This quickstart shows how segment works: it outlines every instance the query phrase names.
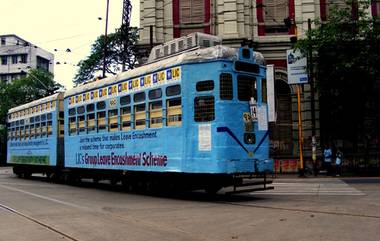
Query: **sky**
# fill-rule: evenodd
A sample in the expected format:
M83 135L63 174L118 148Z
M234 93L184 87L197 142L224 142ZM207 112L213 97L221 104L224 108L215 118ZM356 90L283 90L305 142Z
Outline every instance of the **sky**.
M55 60L54 70L55 80L70 90L73 86L72 81L78 69L77 65L79 61L86 58L90 53L92 44L97 38L97 37L105 32L106 0L0 0L0 35L9 34L15 34L37 46L54 54ZM121 25L123 0L110 0L109 11L108 33L112 32ZM139 0L131 0L132 6L131 26L139 26ZM70 53L66 52L67 47L72 51ZM62 63L57 66L57 62ZM98 19L101 16L102 20Z

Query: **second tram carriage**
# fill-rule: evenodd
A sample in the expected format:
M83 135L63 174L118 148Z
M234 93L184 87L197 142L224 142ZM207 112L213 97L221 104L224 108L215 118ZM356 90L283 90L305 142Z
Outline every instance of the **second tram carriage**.
M64 95L64 164L61 171L73 179L88 177L96 179L109 179L113 182L122 181L133 187L159 185L175 185L192 189L203 188L209 191L216 191L222 187L242 185L243 176L262 175L273 170L273 163L269 156L269 141L267 124L266 73L261 55L248 48L235 49L221 46L218 38L199 34L194 34L154 48L148 64L118 75L89 83L67 91ZM30 153L38 152L32 148L35 136L16 141L30 143ZM211 46L201 49L196 43ZM11 156L7 162L13 163ZM9 145L15 142L12 138ZM181 53L181 49L189 49ZM59 135L59 131L51 134Z

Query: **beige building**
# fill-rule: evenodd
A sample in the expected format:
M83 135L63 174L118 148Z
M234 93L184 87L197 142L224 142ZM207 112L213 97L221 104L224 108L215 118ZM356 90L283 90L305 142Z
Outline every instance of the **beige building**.
M303 38L308 28L308 19L319 19L326 21L331 5L344 6L345 0L213 0L140 0L140 45L142 50L150 50L149 46L165 42L192 32L200 32L213 34L223 38L223 44L233 46L240 46L243 42L252 44L255 50L260 51L264 56L268 64L274 64L276 75L276 88L277 122L273 124L271 133L272 145L271 151L273 156L279 158L290 158L298 156L298 128L297 101L295 88L287 84L287 72L286 51L292 47L291 37ZM302 115L304 131L304 144L306 157L311 155L311 138L313 130L311 97L310 84L304 84L302 95ZM319 137L319 123L318 92L315 96L314 129L315 135ZM380 2L372 0L372 4L368 12L376 17L380 12Z
M52 73L53 73L54 61L54 55L51 53L42 49L27 41L13 34L7 35L0 35L0 81L9 82L13 80L18 79L26 75L29 69L44 69Z

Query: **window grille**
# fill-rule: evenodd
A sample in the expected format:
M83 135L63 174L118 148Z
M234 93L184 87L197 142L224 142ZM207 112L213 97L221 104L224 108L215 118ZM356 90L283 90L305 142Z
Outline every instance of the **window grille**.
M87 112L92 112L96 109L95 108L94 104L88 104L86 107Z
M76 109L75 108L71 108L70 110L69 108L69 116L72 116L76 114Z
M214 89L214 81L212 80L208 80L204 81L201 81L196 83L196 90L199 92L206 91L210 91Z
M174 85L172 86L168 86L166 89L166 96L169 96L167 97L171 96L180 95L181 93L181 86L179 85Z
M102 110L106 108L106 106L105 101L101 101L101 102L96 103L96 106L97 110Z
M238 99L241 101L249 101L252 96L257 102L256 80L256 78L247 76L240 75L237 77L238 83Z
M120 105L122 106L130 104L131 100L130 96L128 95L126 96L124 96L120 98Z
M170 126L176 126L181 125L182 119L182 112L181 99L179 98L175 98L167 100L167 125Z
M77 113L79 114L83 114L85 111L85 107L83 106L81 106L77 108Z
M145 92L140 92L142 93L138 93L134 95L134 102L141 102L145 101L146 95L145 97Z
M162 97L162 90L160 89L153 89L155 90L150 90L148 95L150 100L152 100L157 99Z
M204 122L213 121L215 118L215 101L213 96L199 96L201 97L196 97L194 100L194 120L197 122Z
M220 99L225 100L232 100L233 98L233 86L232 75L228 73L222 73L220 76Z

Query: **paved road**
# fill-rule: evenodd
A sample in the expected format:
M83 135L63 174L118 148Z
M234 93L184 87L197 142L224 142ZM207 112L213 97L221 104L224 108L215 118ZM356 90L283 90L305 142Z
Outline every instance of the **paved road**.
M365 179L309 178L305 179L279 178L274 181L275 190L271 191L245 194L228 198L223 195L210 197L200 192L187 193L168 196L148 196L126 193L119 188L106 184L85 184L81 186L73 186L49 183L40 178L20 179L13 176L9 170L2 168L0 172L0 240L25 240L29 241L38 240L188 240L257 240L261 241L272 240L290 241L299 240L354 240L379 241L380 227L380 178Z

